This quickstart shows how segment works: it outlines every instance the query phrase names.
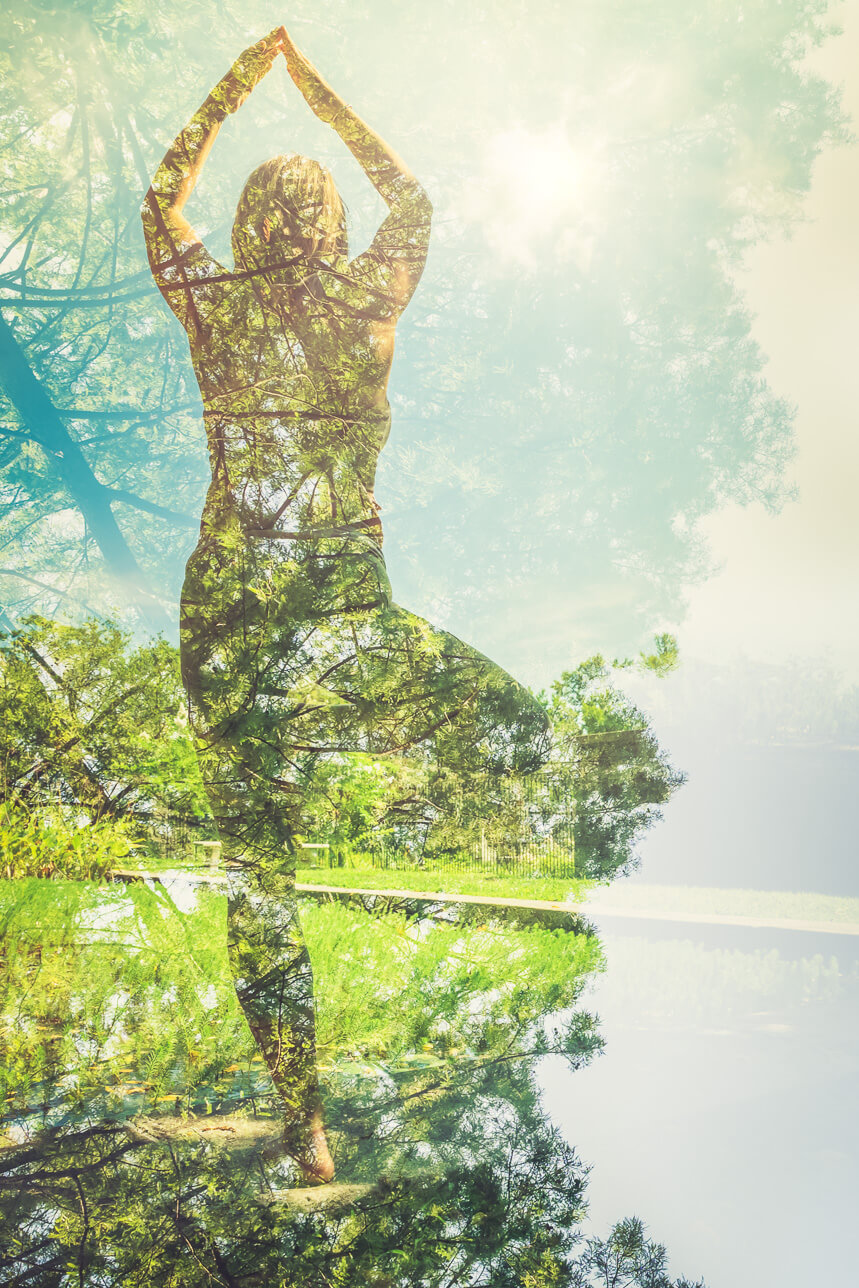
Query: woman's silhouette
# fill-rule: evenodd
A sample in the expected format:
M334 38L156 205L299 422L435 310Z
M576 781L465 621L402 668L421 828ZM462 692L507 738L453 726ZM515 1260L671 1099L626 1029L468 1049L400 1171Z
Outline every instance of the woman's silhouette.
M499 773L537 769L548 751L545 712L524 689L481 654L392 603L374 487L377 459L389 433L388 383L396 324L420 280L428 248L431 208L426 193L398 156L329 88L281 27L242 55L178 137L159 166L142 212L154 280L186 331L203 402L212 473L197 546L188 562L181 607L181 662L201 768L232 876L229 916L230 954L240 1000L287 1108L287 1146L308 1172L327 1178L332 1169L320 1123L314 1059L311 976L291 897L303 798L319 764L355 752L410 758L431 773L441 767ZM283 51L291 77L316 115L336 129L390 209L367 252L349 260L343 207L330 174L312 159L279 155L253 171L239 200L233 231L234 269L213 261L182 212L223 120L240 106Z

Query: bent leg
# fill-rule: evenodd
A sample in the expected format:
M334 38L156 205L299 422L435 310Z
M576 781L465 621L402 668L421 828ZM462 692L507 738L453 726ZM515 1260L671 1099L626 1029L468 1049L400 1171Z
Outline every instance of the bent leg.
M315 655L305 657L305 706L286 712L280 736L291 749L293 762L309 751L318 755L356 751L380 755L408 755L446 766L497 774L534 772L547 760L551 729L546 712L533 695L482 653L395 604L345 620L338 631L330 630Z
M448 852L469 849L485 834L483 823L491 817L493 834L517 846L531 835L530 795L520 779L540 769L549 755L551 734L547 713L537 699L488 658L447 632L436 630L417 616L393 605L347 623L341 635L328 634L329 647L310 668L304 691L309 700L302 711L294 706L279 735L290 744L292 764L303 765L302 797L317 804L317 819L334 818L325 802L327 789L337 795L353 779L336 765L357 751L378 759L392 790L388 808L378 818L378 830L388 838L380 844L423 854L431 828L432 848Z

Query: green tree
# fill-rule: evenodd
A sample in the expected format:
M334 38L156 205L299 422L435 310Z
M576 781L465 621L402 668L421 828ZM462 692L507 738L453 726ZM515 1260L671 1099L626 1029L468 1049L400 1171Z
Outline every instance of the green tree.
M604 880L631 869L636 863L634 847L637 838L662 816L660 808L685 780L684 775L671 767L666 752L661 749L645 714L612 682L612 671L625 669L634 663L625 661L609 666L601 655L595 655L553 682L547 704L553 727L554 745L551 763L563 773L576 800L575 831L576 875ZM673 636L657 636L655 654L641 655L638 665L661 674L676 665L677 651Z
M605 1240L594 1239L588 1241L585 1252L579 1257L572 1281L576 1288L704 1288L703 1280L693 1284L684 1278L672 1280L667 1271L667 1253L665 1247L646 1238L643 1222L633 1217L617 1223Z
M362 854L385 852L397 864L446 862L473 851L504 856L553 834L563 849L570 818L573 832L569 862L577 877L608 878L633 864L635 839L661 816L659 809L683 781L683 775L672 769L643 714L611 680L612 670L599 654L561 675L543 700L553 725L553 746L546 773L527 780L513 773L494 778L472 769L469 748L448 747L448 767L429 769L402 756L378 757L357 753L324 758L317 764L302 803L301 843L328 844L333 862L360 861ZM0 792L5 803L39 813L61 807L67 819L93 824L104 818L147 824L151 837L210 816L186 719L177 650L165 641L136 646L118 626L91 618L76 626L33 616L7 637L0 649ZM642 655L636 666L663 670L676 661L676 641L661 635L652 654ZM24 856L32 826L25 816L7 814L8 848ZM71 828L67 873L78 871L74 848L88 843ZM93 861L104 867L112 850L106 845L93 851ZM612 667L620 676L633 662L622 660ZM41 853L53 845L45 833Z
M151 821L155 814L172 811L188 816L205 817L207 809L193 750L188 735L176 649L163 640L133 647L127 634L114 625L91 618L76 626L33 616L0 642L0 797L12 805L32 810L63 806L67 814L93 824L104 818Z

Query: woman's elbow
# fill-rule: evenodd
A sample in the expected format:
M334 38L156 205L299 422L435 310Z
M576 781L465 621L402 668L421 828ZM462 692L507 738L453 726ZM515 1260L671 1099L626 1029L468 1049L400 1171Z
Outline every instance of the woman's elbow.
M410 172L406 171L398 176L393 188L385 197L391 211L398 209L403 212L408 212L411 222L417 218L429 222L432 215L432 205L428 194L421 184Z
M187 241L192 234L191 228L181 212L181 205L159 194L153 185L144 197L140 210L144 233L148 242L155 239L175 244Z
M140 206L140 215L145 231L162 228L169 217L169 211L163 199L157 193L154 186L150 186L143 199Z

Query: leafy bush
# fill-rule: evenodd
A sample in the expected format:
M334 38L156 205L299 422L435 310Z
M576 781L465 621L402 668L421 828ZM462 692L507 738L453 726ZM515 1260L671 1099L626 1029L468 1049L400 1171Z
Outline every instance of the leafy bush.
M136 646L115 625L92 619L74 626L31 616L11 634L0 637L0 800L11 809L6 826L7 869L81 876L110 868L111 856L126 857L133 835L141 846L148 835L151 849L161 845L173 819L202 819L209 813L187 720L177 650L163 639ZM77 821L89 822L92 830L75 826Z
M90 1091L137 1109L158 1107L177 1095L198 1108L249 1090L267 1097L273 1090L241 1013L227 956L225 899L219 892L185 879L178 885L97 887L74 882L0 881L0 1091L22 1111L29 1103L62 1103L72 1086L82 1102ZM329 1082L365 1076L370 1082L446 1068L451 1077L462 1065L523 1057L552 1048L579 1063L601 1045L591 1016L571 1013L590 974L604 965L595 937L539 927L519 927L504 920L418 923L399 913L301 901L301 921L313 965L318 1055Z
M136 838L128 820L104 818L79 825L58 809L51 812L31 813L23 807L0 803L0 876L7 878L38 877L52 878L61 877L78 880L99 880L131 855Z

